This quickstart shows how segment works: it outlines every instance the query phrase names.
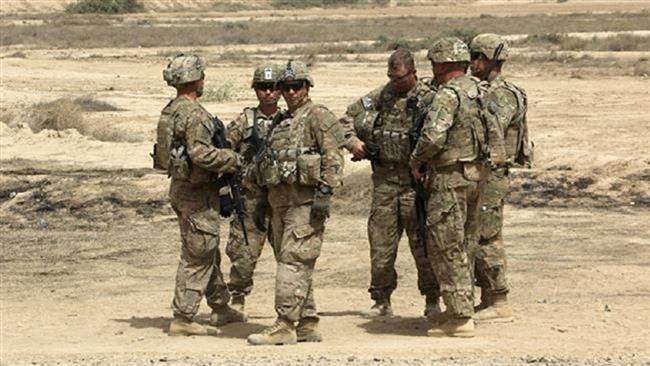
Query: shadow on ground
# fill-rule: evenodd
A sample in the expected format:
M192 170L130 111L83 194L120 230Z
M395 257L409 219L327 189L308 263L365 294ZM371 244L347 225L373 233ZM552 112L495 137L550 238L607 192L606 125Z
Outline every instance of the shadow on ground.
M405 317L395 316L393 317L381 317L370 319L367 322L357 325L368 333L373 334L390 334L406 336L427 336L427 331L431 326L429 321L422 317Z
M245 323L232 323L218 328L220 332L217 337L246 339L250 334L259 332L267 326L257 323L247 322ZM132 317L127 319L110 319L113 321L121 323L126 323L130 326L137 329L143 329L150 328L159 329L166 334L168 333L169 325L172 319L171 317ZM194 319L199 323L206 325L209 325L209 315L199 315Z

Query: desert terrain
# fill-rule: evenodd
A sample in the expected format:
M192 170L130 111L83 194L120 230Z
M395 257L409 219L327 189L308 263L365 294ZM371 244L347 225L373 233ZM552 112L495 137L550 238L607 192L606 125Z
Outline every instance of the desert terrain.
M0 365L17 365L650 365L650 146L650 4L644 1L390 1L388 5L305 9L272 7L268 2L206 1L147 0L143 13L116 15L75 15L62 12L68 1L2 1L0 15L0 247ZM227 122L256 101L249 85L254 66L267 58L281 63L292 57L309 62L316 83L310 96L340 116L351 101L387 81L385 63L392 46L405 45L416 50L419 77L432 77L424 48L429 37L448 33L462 36L484 31L504 32L513 42L512 60L506 63L504 74L527 91L529 128L536 147L534 168L514 171L504 230L509 262L510 300L517 319L511 324L479 325L475 339L427 338L428 323L422 315L424 300L417 292L415 268L405 239L401 241L397 267L399 285L393 296L394 318L364 319L359 312L371 305L367 291L370 275L366 223L371 191L368 162L346 162L344 184L338 191L315 276L315 294L320 314L324 342L280 347L248 347L245 337L273 323L274 260L270 248L265 248L256 272L254 293L247 299L250 322L223 326L219 336L178 338L166 336L180 243L176 219L167 200L168 178L151 168L150 154L159 112L175 92L162 81L162 69L177 51L197 52L208 60L205 106ZM210 308L202 304L198 321L207 322ZM228 232L226 221L222 226L222 252ZM229 263L225 254L221 267L227 277Z

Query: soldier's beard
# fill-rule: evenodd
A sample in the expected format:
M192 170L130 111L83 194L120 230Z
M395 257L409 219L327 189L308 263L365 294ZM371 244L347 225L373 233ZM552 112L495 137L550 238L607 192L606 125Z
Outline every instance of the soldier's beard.
M201 97L202 96L204 91L204 87L203 86L196 90L197 97Z

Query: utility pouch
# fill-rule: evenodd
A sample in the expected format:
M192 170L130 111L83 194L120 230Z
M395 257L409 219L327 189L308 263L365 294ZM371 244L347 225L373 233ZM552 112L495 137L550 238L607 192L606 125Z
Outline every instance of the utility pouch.
M477 182L481 181L486 175L484 168L480 163L463 163L463 175L466 179L470 181Z
M305 186L314 187L318 186L320 181L321 165L321 155L317 154L300 154L297 159L298 169L299 184Z
M279 168L277 164L265 164L265 165L261 172L260 176L263 186L274 186L280 184L280 177Z
M180 180L188 180L190 176L190 166L187 154L186 154L184 145L180 145L172 150L170 155L169 164L169 176L175 179Z

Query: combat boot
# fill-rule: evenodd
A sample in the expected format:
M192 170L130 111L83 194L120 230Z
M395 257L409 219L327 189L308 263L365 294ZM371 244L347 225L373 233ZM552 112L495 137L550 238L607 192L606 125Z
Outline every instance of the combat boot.
M374 305L372 305L370 309L362 311L362 315L370 318L374 317L387 316L392 316L393 314L390 299L382 299L380 300L376 300Z
M480 303L476 306L474 307L474 311L477 312L481 310L485 309L492 305L492 301L490 293L488 289L484 287L481 287L481 294Z
M210 318L210 324L217 326L223 326L230 323L241 322L246 322L248 318L247 314L232 308L226 304L213 308Z
M297 337L297 342L322 342L322 336L318 329L319 318L314 317L301 318L296 329Z
M458 337L469 338L475 336L474 329L474 323L472 318L450 318L441 324L437 325L427 331L428 335L434 337Z
M442 312L440 305L439 296L431 296L427 295L426 297L425 304L424 315L428 320L433 320L441 316Z
M193 336L197 335L201 336L210 335L217 335L219 332L219 330L213 327L207 326L202 325L193 321L184 318L178 317L174 317L170 324L168 334L170 336Z
M507 294L492 294L492 304L488 307L475 313L473 318L477 324L486 323L505 323L514 321L514 317L510 308L507 302Z
M233 295L232 298L230 307L240 312L244 313L245 311L245 295L241 295L237 294L239 295Z
M293 323L280 318L278 318L274 324L259 333L248 335L248 343L252 345L278 345L295 344L297 341L296 329Z

